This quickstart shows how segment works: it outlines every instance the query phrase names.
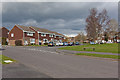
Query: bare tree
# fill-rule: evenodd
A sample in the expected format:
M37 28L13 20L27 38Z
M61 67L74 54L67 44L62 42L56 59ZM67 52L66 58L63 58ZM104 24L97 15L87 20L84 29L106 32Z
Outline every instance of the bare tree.
M96 38L97 39L101 40L103 35L105 34L103 33L107 30L105 29L108 29L109 26L108 25L110 22L110 20L108 16L107 17L107 13L106 9L102 9L104 10L100 13L98 13L96 8L92 8L90 11L90 15L87 17L86 22L87 23L86 28L87 36L88 38L93 40L94 42Z
M109 25L109 26L107 30L108 34L109 32L109 37L114 38L115 34L116 35L118 31L118 23L115 19L111 19Z
M80 32L75 38L75 42L78 41L78 42L82 42L87 39L86 38L86 37L83 32Z
M98 25L97 20L98 20L97 17L97 9L96 8L92 8L90 11L90 15L87 17L86 22L87 23L86 28L87 36L88 38L93 40L94 41L97 36L97 23Z
M104 8L102 12L98 14L97 19L98 17L98 30L97 37L101 39L103 38L101 37L105 35L103 34L107 32L106 30L108 29L110 21L109 16L107 14L106 8L105 10Z

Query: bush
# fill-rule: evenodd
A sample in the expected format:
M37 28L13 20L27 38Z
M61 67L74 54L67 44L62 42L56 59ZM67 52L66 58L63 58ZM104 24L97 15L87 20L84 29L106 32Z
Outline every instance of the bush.
M30 45L37 45L35 43L31 43Z
M44 43L44 45L48 45L48 43Z
M22 46L22 40L16 40L15 43L16 46Z

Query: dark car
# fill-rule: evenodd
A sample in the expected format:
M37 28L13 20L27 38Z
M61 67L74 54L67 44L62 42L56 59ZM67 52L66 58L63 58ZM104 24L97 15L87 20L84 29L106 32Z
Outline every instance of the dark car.
M75 45L79 45L79 42L76 42Z
M50 42L49 41L48 46L52 46L50 47L55 46L53 42Z

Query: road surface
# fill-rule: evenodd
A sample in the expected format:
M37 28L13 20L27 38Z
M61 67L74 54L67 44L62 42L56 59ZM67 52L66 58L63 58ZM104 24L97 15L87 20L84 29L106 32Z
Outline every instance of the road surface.
M65 55L61 53L57 53L56 50L58 48L54 47L15 47L7 46L9 47L4 47L3 54L16 60L17 60L17 63L13 63L9 65L3 65L3 77L11 77L13 78L17 75L17 77L22 77L26 78L29 76L34 77L38 77L42 78L44 77L61 78L117 78L118 76L118 62L116 61L101 59L94 58L81 56L69 55ZM15 74L16 73L20 71L21 70L16 70L16 68L14 68L14 65L17 65L15 64L20 65L18 64L23 65L22 68L21 66L17 66L22 69L23 67L23 70L19 75ZM26 70L24 69L28 67L29 70L31 70L30 73L33 71L33 72L37 74L37 76L32 76L32 74L30 74L30 76L28 72L30 71ZM12 74L12 72L14 72L13 75L8 75L10 74L8 73ZM27 74L26 76L22 76L23 74ZM9 68L10 65L11 68ZM26 67L24 68L23 66L24 66ZM41 75L43 76L38 76ZM25 71L29 71L26 72ZM11 69L11 72L10 70Z

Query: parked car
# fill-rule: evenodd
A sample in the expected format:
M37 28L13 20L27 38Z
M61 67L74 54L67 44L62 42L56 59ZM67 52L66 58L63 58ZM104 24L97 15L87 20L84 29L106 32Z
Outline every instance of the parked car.
M76 42L75 45L79 45L79 42Z
M50 42L49 41L48 46L52 46L50 47L55 46L53 42Z
M71 42L67 44L69 45L67 46L72 46L73 44L73 42Z
M59 46L63 46L63 43L61 42L60 41Z
M55 43L56 46L60 46L59 45L58 41L57 43Z
M94 42L90 42L90 44L97 44Z
M114 42L108 41L105 43L112 43Z
M64 46L68 46L68 43L66 42L63 43Z

